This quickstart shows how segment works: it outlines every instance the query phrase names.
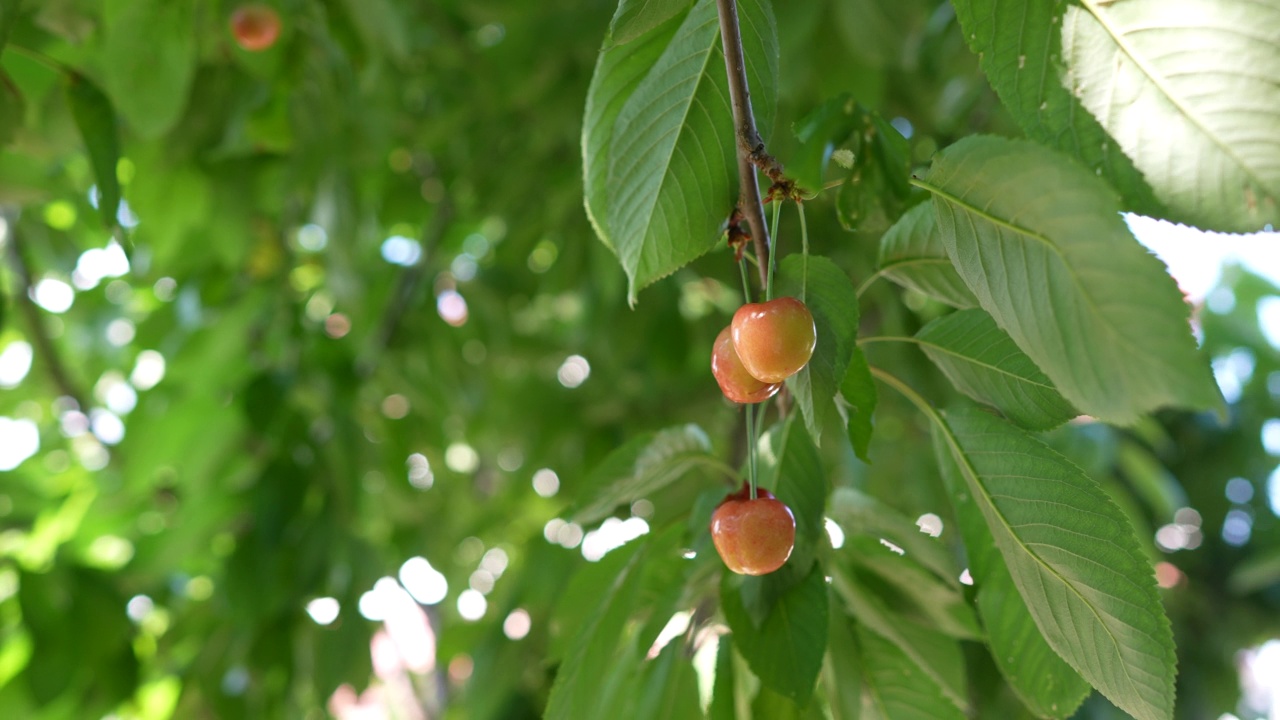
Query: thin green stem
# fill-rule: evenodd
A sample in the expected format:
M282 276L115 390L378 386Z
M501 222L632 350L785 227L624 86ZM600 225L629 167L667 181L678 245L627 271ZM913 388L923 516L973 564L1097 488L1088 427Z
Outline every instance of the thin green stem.
M757 496L757 444L755 430L755 404L749 404L745 406L748 441L748 474L750 493L750 499L754 500Z
M939 427L945 429L946 425L936 410L920 395L904 382L895 376L875 366L868 367L872 375L887 385L894 388L907 399L931 421Z
M867 278L859 287L856 292L856 296L860 299L865 292L874 282L887 274L889 270L887 267L876 272Z
M803 202L797 201L796 205L798 209L801 232L802 246L802 278L801 295L800 299L803 303L806 299L807 281L807 271L809 252L809 247L806 218Z
M746 262L745 257L739 261L740 271L744 294L744 303L751 303L751 296L747 271L746 268Z
M867 344L882 342L903 342L907 343L920 344L920 342L917 338L904 336L871 336L857 339L857 345L860 347Z
M781 201L774 200L773 214L770 231L773 244L770 254L766 285L766 292L765 299L768 301L773 299L774 277L778 254L778 228L779 222Z
M26 57L56 72L61 73L69 71L68 67L53 58L34 50L10 43L3 48L6 51L11 51L15 53Z

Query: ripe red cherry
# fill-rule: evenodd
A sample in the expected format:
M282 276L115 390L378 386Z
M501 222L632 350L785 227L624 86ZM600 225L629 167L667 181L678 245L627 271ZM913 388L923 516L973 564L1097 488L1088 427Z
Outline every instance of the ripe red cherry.
M246 51L255 52L266 50L275 43L280 33L281 23L278 13L271 7L263 4L249 4L238 7L233 13L230 20L231 30L238 44Z
M748 373L738 356L733 344L730 327L726 326L718 335L714 343L711 361L711 369L725 397L735 403L758 403L774 395L782 387L780 383L764 383Z
M736 312L731 323L733 344L745 368L750 375L765 383L778 383L802 369L812 356L816 343L816 329L812 315L804 303L793 297L782 297L763 303L751 303L743 305Z
M726 497L713 513L711 523L711 532L714 545L728 568L738 574L761 575L773 572L780 568L790 556L795 544L795 519L790 509L766 490L758 488L757 499L751 500L749 487L745 482L741 490Z

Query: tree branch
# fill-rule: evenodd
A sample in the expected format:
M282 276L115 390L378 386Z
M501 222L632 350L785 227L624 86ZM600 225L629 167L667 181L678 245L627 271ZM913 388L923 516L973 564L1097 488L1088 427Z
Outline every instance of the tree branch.
M16 301L29 327L32 340L51 379L62 394L74 400L82 412L88 412L87 398L71 378L48 332L39 309L31 298L33 279L28 259L23 248L16 221L12 218L5 218L9 223L9 247L14 266L18 276L18 284Z
M737 142L737 153L740 188L738 208L747 221L753 241L762 289L767 281L767 269L769 265L771 244L765 219L755 165L769 159L754 121L746 72L736 4L736 0L717 0L719 20Z

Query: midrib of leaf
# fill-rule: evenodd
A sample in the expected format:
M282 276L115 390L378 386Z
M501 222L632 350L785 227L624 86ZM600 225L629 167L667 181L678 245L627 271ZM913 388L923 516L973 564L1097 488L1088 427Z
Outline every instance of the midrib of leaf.
M1098 8L1099 0L1080 0L1082 4L1104 29L1122 53L1131 60L1142 73L1179 112L1227 155L1232 158L1237 166L1243 170L1248 177L1260 187L1264 188L1268 186L1235 151L1204 124L1199 116L1183 103L1180 97L1173 92L1164 81L1163 76L1152 68L1129 44L1122 33L1110 22ZM1168 29L1168 26L1159 26L1154 29ZM1114 81L1111 86L1112 91L1115 86Z
M1023 384L1039 387L1057 393L1057 389L1053 386L1044 384L1011 372L977 359L976 357L963 355L928 341L912 338L921 345L931 347L946 355L957 358L969 364L985 368Z
M707 79L707 65L715 54L715 46L720 37L718 30L713 33L710 48L703 53L704 57L698 72L693 75L698 78L681 113L680 122L674 129L655 138L654 146L672 134L678 135L684 131L690 110L698 101L698 93ZM630 170L619 178L618 182L630 191L620 196L615 204L621 207L633 207L632 214L643 211L630 201L641 184L628 180L635 174L637 165L632 164ZM663 188L671 176L670 172L664 172L648 206L647 212L651 216L661 197ZM642 254L646 243L642 241L634 244L626 259L636 262ZM679 143L678 139L672 143L663 166L669 168L671 164L671 159L676 154ZM690 33L718 21L714 17L693 29ZM683 78L678 82L673 82L666 92L670 93L687 78ZM672 63L678 64L698 53L692 52Z
M1008 537L1014 542L1046 572L1059 580L1061 584L1077 597L1096 619L1115 649L1117 657L1122 657L1121 647L1110 627L1088 599L1077 590L1074 585L1047 563L1014 533L1011 524L995 505L993 497L978 480L978 474L947 424L937 411L910 388L892 375L873 366L871 370L874 375L901 392L939 429L945 439L953 457L964 476L971 493L981 496L986 502L981 507L983 514L999 519L999 525ZM1141 697L1127 663L1120 663L1123 668L1124 676L1136 696Z
M911 182L924 189L955 204L961 208L998 226L1036 241L1048 248L1061 262L1063 270L1068 276L1090 313L1114 339L1116 343L1127 347L1131 346L1125 335L1114 326L1110 318L1100 312L1091 294L1086 291L1073 266L1069 263L1059 247L1050 239L1036 232L1023 228L1003 219L992 215L984 209L979 208L923 180L913 178ZM970 219L970 226L976 239L982 235Z

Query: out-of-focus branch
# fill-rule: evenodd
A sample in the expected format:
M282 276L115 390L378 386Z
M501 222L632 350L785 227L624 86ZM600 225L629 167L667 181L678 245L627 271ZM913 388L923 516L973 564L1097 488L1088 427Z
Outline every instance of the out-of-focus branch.
M18 277L18 286L15 301L27 325L36 349L37 364L43 366L60 393L73 399L82 411L88 410L87 397L72 379L49 333L40 309L32 299L33 278L30 260L27 254L15 220L9 216L4 216L9 222L9 234L8 241L11 259Z

